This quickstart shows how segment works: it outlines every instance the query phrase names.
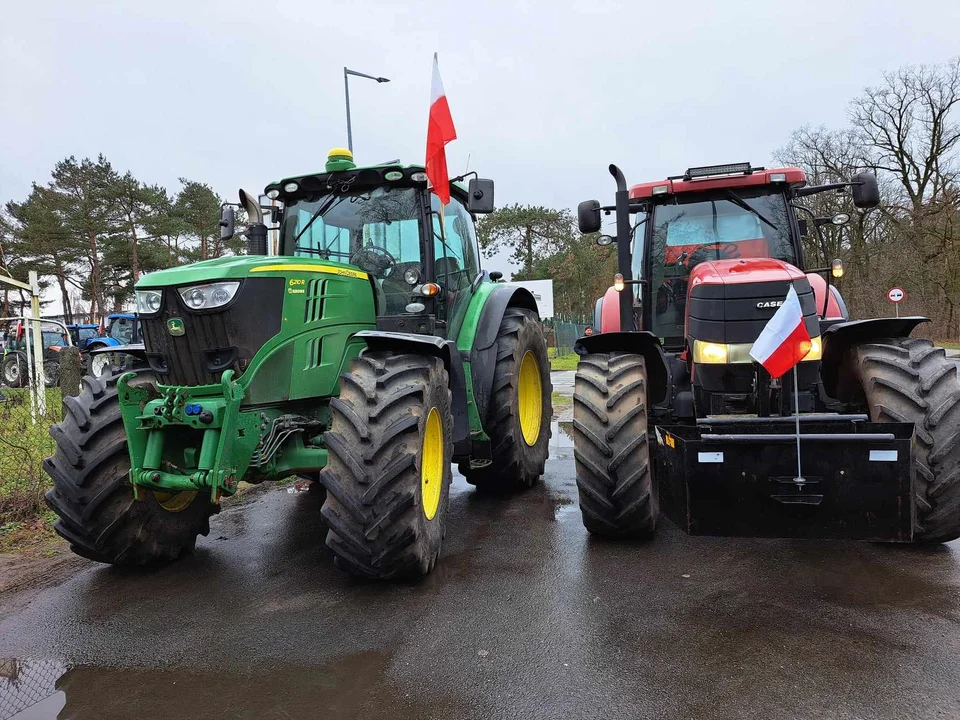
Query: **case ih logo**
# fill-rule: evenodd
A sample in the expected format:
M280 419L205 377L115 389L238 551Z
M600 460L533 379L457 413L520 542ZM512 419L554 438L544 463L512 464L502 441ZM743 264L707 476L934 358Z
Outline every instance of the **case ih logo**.
M756 306L758 309L773 308L777 308L783 305L783 300L779 300L777 301L766 301L758 302Z

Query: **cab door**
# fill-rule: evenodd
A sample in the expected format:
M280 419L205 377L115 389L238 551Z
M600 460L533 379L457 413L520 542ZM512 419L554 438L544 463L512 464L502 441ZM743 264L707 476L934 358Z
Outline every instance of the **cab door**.
M476 232L473 218L462 202L455 197L442 209L438 198L431 192L431 202L433 230L433 276L442 289L435 307L438 334L450 338L457 338L479 274L479 256ZM439 217L443 211L443 222Z

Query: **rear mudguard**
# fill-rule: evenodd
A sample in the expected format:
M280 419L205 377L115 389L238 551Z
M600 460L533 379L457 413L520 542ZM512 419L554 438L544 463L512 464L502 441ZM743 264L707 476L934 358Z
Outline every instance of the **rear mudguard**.
M497 357L497 339L501 322L508 307L518 307L528 309L538 314L536 302L529 290L521 287L495 283L484 301L479 297L475 299L483 302L477 322L469 355L474 398L481 425L486 428L488 408L492 390Z
M453 341L434 336L371 330L355 333L353 337L364 341L368 349L373 352L388 351L396 353L424 354L438 357L443 361L449 376L454 424L453 431L454 457L470 456L470 430L467 403L466 383L462 360Z
M821 376L825 392L831 397L838 397L837 393L841 367L851 346L884 338L907 338L919 324L929 322L928 318L920 316L909 317L869 319L839 323L831 326L823 333L823 351L821 363Z
M119 353L132 356L137 360L136 367L138 368L142 367L144 368L148 367L148 363L144 344L119 345L114 339L114 345L99 345L87 351L87 354L92 355L107 353Z
M575 352L581 356L594 353L625 352L642 355L645 361L648 381L647 393L649 405L661 403L666 397L669 384L667 366L659 338L649 331L634 331L632 332L607 332L579 338L574 345Z

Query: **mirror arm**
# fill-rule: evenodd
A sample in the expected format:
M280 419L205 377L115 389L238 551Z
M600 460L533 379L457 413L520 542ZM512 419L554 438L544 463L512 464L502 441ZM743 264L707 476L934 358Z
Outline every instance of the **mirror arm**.
M809 214L813 220L813 224L818 236L820 243L820 248L823 256L824 262L827 262L828 255L825 238L822 231L821 226L817 221L817 218L811 210L801 205L791 203L790 206L797 210L801 210Z

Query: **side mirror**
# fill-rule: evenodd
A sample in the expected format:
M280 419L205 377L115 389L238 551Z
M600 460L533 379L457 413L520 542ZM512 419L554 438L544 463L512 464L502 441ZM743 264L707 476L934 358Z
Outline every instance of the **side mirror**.
M580 203L578 206L578 226L581 233L589 233L598 232L601 227L600 203L596 200L589 200Z
M875 174L868 172L855 174L851 179L852 187L852 193L854 204L857 208L872 208L878 206L880 202L880 196L877 179Z
M494 210L494 181L489 179L472 178L468 185L468 195L467 208L471 213L482 214L492 213Z
M221 207L220 223L220 240L228 240L234 237L235 231L235 211L233 207L226 205Z

